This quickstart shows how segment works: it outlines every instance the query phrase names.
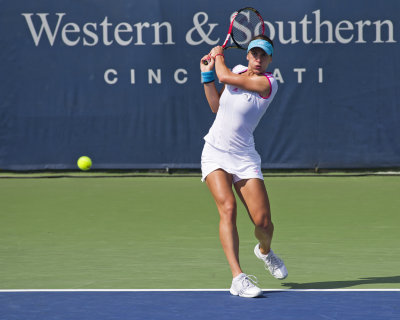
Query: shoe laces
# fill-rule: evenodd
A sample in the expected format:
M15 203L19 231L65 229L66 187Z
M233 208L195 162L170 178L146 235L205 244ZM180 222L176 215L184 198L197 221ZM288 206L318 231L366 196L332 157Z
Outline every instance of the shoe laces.
M258 279L253 275L246 275L241 279L242 291L243 291L250 287L253 287L258 285Z
M268 255L267 259L268 265L266 263L265 267L266 269L271 268L274 270L279 269L282 264L282 262L280 258L273 253L269 255Z

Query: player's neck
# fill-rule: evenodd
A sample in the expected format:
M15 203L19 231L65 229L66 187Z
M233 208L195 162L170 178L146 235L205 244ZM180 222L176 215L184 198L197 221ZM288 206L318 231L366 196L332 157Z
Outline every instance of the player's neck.
M266 71L267 70L256 69L258 70L252 70L251 68L247 68L249 69L245 72L246 75L250 77L255 76L263 75Z

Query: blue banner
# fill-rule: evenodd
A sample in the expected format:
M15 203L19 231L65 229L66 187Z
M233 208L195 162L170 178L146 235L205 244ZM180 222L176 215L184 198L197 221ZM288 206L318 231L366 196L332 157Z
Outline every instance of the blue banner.
M199 168L204 136L211 125L215 116L207 105L200 79L199 65L201 57L214 46L222 44L225 38L231 14L250 3L242 1L218 2L206 0L200 2L151 0L143 2L122 0L56 1L45 0L27 1L0 1L0 64L0 170L74 169L79 155L91 156L96 169ZM279 84L278 93L255 133L256 148L261 155L263 168L363 168L400 166L400 29L400 2L396 0L381 1L361 0L346 1L288 0L273 2L253 0L250 5L259 10L266 24L266 33L274 40L275 48L273 62L270 67ZM225 55L228 66L246 64L245 51L228 50Z

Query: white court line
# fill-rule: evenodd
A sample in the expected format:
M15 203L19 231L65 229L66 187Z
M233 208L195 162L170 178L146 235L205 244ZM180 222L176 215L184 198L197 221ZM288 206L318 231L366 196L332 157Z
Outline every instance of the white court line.
M15 292L218 292L229 291L229 289L0 289L0 293ZM400 289L262 289L262 291L267 292L400 292Z

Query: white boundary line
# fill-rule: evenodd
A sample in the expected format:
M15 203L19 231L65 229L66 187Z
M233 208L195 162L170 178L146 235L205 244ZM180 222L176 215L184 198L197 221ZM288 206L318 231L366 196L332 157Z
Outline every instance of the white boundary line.
M218 292L229 291L229 289L0 289L0 293L15 292ZM265 292L400 292L400 289L261 289Z

